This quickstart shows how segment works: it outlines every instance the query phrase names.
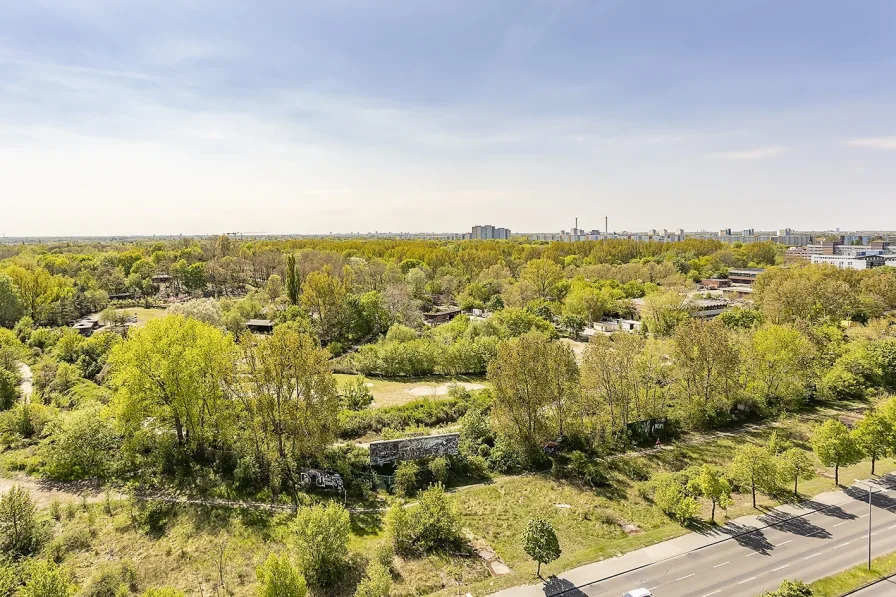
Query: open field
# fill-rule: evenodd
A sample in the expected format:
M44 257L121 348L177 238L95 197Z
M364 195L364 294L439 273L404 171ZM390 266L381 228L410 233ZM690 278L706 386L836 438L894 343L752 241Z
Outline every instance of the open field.
M374 402L370 407L377 408L402 404L425 397L438 398L447 396L449 386L456 383L472 390L487 387L487 382L484 376L458 376L454 378L439 376L393 379L391 378L367 377L366 381L374 398ZM341 385L352 379L354 375L342 374L335 374L337 382Z
M135 325L139 327L144 325L149 321L163 317L167 314L167 309L150 309L139 307L134 307L115 310L119 313L125 313L129 315L136 315L137 319L137 323Z

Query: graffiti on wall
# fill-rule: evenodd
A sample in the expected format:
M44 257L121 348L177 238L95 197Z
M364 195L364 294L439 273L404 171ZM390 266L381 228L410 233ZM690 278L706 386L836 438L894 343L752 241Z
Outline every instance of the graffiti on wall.
M300 481L302 485L313 487L324 490L344 492L344 484L340 474L318 469L304 468L300 472Z
M447 434L382 441L370 442L370 463L375 466L392 462L458 454L459 438L459 433Z

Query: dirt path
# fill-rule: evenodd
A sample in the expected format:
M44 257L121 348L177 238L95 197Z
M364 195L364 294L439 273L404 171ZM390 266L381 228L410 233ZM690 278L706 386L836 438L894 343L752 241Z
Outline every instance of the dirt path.
M0 493L4 493L14 486L19 486L28 491L35 503L40 507L48 507L54 500L64 504L68 502L80 502L85 499L88 503L100 503L104 498L103 490L94 484L54 483L47 482L21 475L10 478L0 478Z
M29 365L23 362L19 364L20 373L22 380L20 385L20 389L22 394L23 400L26 404L30 403L31 398L33 391L33 376L32 371Z

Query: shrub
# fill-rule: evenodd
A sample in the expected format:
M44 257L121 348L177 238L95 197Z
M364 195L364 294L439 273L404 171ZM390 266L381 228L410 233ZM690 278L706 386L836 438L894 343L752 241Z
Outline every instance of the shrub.
M393 487L397 495L405 496L409 496L413 495L417 487L417 478L419 471L417 464L411 461L399 462L395 470Z
M340 504L332 502L326 505L317 505L300 509L290 527L292 539L302 570L309 581L317 585L327 586L338 580L344 567L350 528L349 512Z
M656 481L656 489L654 495L654 503L666 514L680 523L684 523L696 517L699 512L699 505L696 499L686 493L685 487L680 480L673 475L665 475Z
M355 597L389 597L392 581L391 575L389 569L376 561L371 561L366 568L365 577L359 584L355 593Z
M76 588L70 581L70 576L68 570L51 562L44 560L31 560L24 566L24 582L18 593L18 597L67 597L74 595Z
M341 404L342 408L352 411L360 411L369 406L374 400L372 395L366 383L366 379L362 376L356 376L341 386Z
M117 563L103 566L93 575L81 591L81 597L115 597L120 594L125 594L136 589L136 572L132 563Z
M73 480L91 477L104 478L108 475L112 467L112 461L118 450L120 441L113 427L113 423L105 414L103 407L96 403L89 403L83 407L61 417L51 425L48 437L42 442L40 452L46 462L45 471L49 477L62 480Z
M305 597L307 590L305 579L297 568L293 566L287 557L271 554L263 564L257 568L256 572L259 584L257 591L258 597Z
M378 433L387 428L400 429L416 426L434 427L442 424L455 422L467 412L470 404L463 400L449 398L437 400L422 399L391 407L353 411L344 410L339 415L340 438L345 439L356 439L370 433Z
M443 483L447 480L449 469L449 463L447 458L443 457L435 457L429 464L429 470L433 480L438 483Z
M35 551L39 548L40 538L39 528L36 518L36 507L27 491L17 485L11 488L8 492L0 496L0 549L3 554L25 556Z
M400 504L394 505L387 514L386 519L387 530L397 550L406 553L413 551L427 552L449 547L460 540L461 521L454 502L445 492L442 484L436 484L421 493L417 505L406 509Z

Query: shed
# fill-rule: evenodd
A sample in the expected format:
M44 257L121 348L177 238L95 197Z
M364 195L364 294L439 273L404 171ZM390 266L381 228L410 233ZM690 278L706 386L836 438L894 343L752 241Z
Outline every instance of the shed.
M249 331L256 333L268 334L272 333L275 325L273 321L264 319L251 319L247 321L246 326Z

